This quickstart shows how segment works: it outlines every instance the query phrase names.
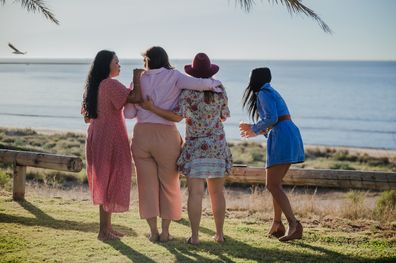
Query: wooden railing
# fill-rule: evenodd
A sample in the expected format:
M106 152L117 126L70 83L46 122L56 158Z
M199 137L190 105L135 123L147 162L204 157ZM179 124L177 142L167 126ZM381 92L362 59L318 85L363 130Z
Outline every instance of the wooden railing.
M44 153L37 152L17 151L4 149L0 149L0 163L10 163L14 165L13 180L13 200L23 200L25 195L26 167L28 166L72 172L77 172L81 171L82 167L82 161L80 158L73 156L68 156Z
M321 169L303 169L291 168L283 180L284 185L311 186L343 188L366 189L381 190L396 189L396 173L364 171L337 170ZM82 160L77 157L35 152L16 151L12 150L0 149L0 162L14 164L13 191L13 200L23 200L25 195L26 166L58 170L72 172L79 172L82 168ZM265 175L265 168L261 167L234 166L231 175L226 177L226 182L236 183L257 184L265 184L266 180Z
M291 168L283 180L283 185L314 186L340 188L365 189L382 190L396 189L396 173L386 172L363 171L347 170L314 169L305 169ZM232 182L252 184L265 184L265 168L257 167L250 167L242 166L240 167L233 167L232 175L226 177L226 182Z

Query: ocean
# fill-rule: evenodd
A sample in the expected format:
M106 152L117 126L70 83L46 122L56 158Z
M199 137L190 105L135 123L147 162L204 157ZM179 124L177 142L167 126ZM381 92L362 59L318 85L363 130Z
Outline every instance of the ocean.
M226 134L228 140L240 139L238 125L240 121L249 121L248 115L242 108L242 96L249 79L251 69L264 66L270 67L272 72L272 85L281 93L288 105L293 120L300 129L305 144L317 144L321 145L396 149L396 62L354 61L270 61L248 60L212 60L221 67L215 78L220 79L226 88L229 99L229 106L232 116L224 123ZM77 59L73 60L35 59L23 61L2 59L0 63L0 127L10 127L83 132L88 128L80 115L80 110L84 83L90 66L90 60ZM118 80L128 86L131 80L133 68L142 67L142 59L120 59L121 73ZM171 63L182 72L185 64L189 64L191 60L172 60ZM128 131L131 131L135 121L127 120ZM184 133L183 122L177 126L183 136ZM264 141L264 137L260 136L257 140Z

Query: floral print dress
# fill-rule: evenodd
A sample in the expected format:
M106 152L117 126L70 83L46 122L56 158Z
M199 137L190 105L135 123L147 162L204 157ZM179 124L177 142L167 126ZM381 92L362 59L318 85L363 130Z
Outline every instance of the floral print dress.
M230 115L226 93L213 93L213 99L210 101L205 100L204 92L188 90L183 90L180 96L178 105L174 111L177 114L185 118L186 126L186 136L182 151L177 161L178 168L180 172L187 176L195 178L210 178L223 177L226 173L230 173L232 166L232 156L226 141L222 121L229 117Z

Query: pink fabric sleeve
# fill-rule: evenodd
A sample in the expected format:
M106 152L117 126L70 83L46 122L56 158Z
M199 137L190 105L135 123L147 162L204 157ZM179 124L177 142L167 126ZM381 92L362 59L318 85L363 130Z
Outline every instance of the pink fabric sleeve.
M217 80L207 78L207 79L191 77L176 70L178 77L176 84L177 89L185 89L201 91L207 90L211 90L217 92L223 92L223 89L219 89L215 87L221 85L221 82Z
M132 119L136 117L137 113L137 109L135 105L135 104L134 104L129 103L125 104L123 112L124 112L124 117L127 119Z
M108 90L108 94L109 98L113 105L117 110L119 110L123 107L127 100L127 98L131 90L127 88L122 84L119 81L111 79L110 81L109 79L107 85L109 85Z

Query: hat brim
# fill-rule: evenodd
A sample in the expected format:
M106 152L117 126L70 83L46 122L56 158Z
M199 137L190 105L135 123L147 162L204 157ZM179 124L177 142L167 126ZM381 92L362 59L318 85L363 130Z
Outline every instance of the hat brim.
M189 65L185 65L184 68L185 72L190 75L197 78L209 78L216 74L219 70L219 66L215 64L211 64L210 68L204 69L199 69L193 68L191 64Z

